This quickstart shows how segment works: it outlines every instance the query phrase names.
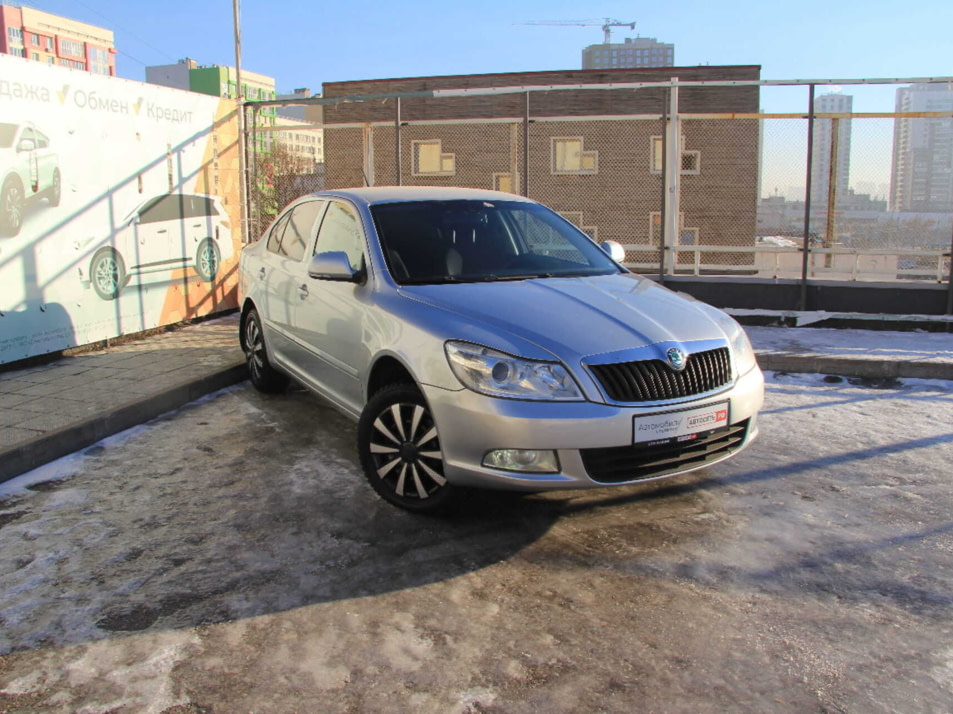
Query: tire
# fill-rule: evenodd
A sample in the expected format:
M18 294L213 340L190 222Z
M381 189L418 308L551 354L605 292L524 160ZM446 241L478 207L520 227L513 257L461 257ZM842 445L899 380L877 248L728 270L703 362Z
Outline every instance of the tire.
M282 391L288 385L288 377L272 367L269 360L260 318L256 310L252 308L245 317L242 327L243 334L242 345L245 353L249 374L249 379L257 390L264 393L276 393Z
M195 270L203 281L209 282L213 281L220 267L220 250L214 240L210 238L206 238L199 245L196 255Z
M0 190L0 235L11 237L18 235L22 227L24 204L24 194L22 186L17 178L11 177L5 182Z
M358 447L362 468L372 488L387 502L407 510L420 513L444 513L457 503L461 491L447 482L443 474L443 458L436 426L425 399L415 385L400 383L390 385L377 392L365 406L358 424Z
M99 297L104 300L113 300L117 298L126 281L124 262L119 254L111 248L100 250L93 258L90 265L90 280L94 290Z
M46 196L51 207L55 207L59 206L61 199L61 193L62 189L61 182L61 175L59 169L54 169L53 182L47 190Z

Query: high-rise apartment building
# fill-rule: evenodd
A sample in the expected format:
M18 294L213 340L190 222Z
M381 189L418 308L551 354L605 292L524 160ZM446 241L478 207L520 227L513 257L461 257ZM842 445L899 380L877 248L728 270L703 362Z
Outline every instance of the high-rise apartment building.
M106 29L27 7L0 4L0 52L54 65L115 77L115 54L114 33Z
M658 42L655 38L625 38L624 43L615 43L592 45L582 49L582 69L591 69L641 68L674 66L674 44Z
M811 179L811 206L818 210L824 210L827 206L830 192L832 169L835 179L835 201L848 195L850 168L851 130L851 119L847 117L828 118L823 117L815 120L814 128ZM851 114L853 96L839 93L833 93L814 97L814 114Z
M890 210L895 211L924 212L950 212L953 208L953 118L895 118L890 195ZM916 84L896 89L896 112L953 112L953 87L947 84Z
M146 68L146 82L226 98L238 98L237 72L234 67L216 65L206 66L198 65L194 59L186 58L173 65L150 66ZM276 83L274 78L242 69L242 95L245 100L271 100L276 98ZM254 139L249 144L250 149L260 152L267 152L271 151L272 139L270 132L261 132L254 135ZM274 127L276 113L274 107L267 107L256 112L257 127Z

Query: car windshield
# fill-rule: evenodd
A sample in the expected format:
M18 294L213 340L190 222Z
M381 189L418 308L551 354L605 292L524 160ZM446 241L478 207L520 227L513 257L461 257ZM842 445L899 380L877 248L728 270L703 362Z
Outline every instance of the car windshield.
M396 282L403 285L512 280L547 277L571 277L616 274L621 271L590 238L556 213L536 203L512 201L458 200L378 203L371 210L389 269Z
M7 148L11 147L17 130L17 125L8 123L0 123L0 148Z

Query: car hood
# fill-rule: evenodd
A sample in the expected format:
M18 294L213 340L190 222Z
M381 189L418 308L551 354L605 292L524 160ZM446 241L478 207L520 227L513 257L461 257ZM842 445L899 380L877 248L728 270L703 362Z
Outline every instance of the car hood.
M507 282L449 284L401 287L399 291L403 296L459 315L461 319L498 333L502 331L508 343L527 341L562 360L572 362L591 357L588 362L625 360L625 353L660 343L685 343L703 340L726 340L726 336L706 308L693 299L678 294L630 273L610 276L535 279ZM468 338L461 326L460 340Z

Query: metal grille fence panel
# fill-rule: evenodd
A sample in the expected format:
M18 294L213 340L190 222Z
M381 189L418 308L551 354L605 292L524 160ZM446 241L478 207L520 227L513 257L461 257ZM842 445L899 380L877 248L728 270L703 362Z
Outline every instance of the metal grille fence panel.
M401 98L336 98L327 100L347 107L338 123L324 124L325 161L323 174L270 159L256 136L248 183L252 235L258 235L284 203L312 190L368 185L465 186L526 195L549 206L599 242L614 239L626 248L626 263L633 271L660 275L708 275L799 280L949 282L953 220L953 88L948 84L917 84L896 88L882 88L868 100L862 86L855 89L871 111L862 112L834 90L815 98L814 85L764 87L773 98L784 93L803 111L792 113L727 112L724 95L717 95L708 114L702 88L680 89L672 82L632 89L642 98L618 115L611 113L621 89L610 86L589 114L579 109L602 88L565 92L534 88L516 94L508 88L467 89L468 95L428 100L411 94ZM573 116L558 116L563 98ZM807 87L814 101L803 98ZM684 92L679 112L678 91Z

